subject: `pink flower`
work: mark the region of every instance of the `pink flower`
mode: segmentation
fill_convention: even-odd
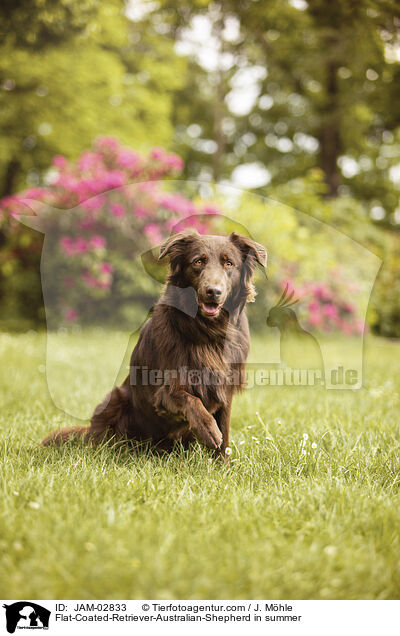
[[[25,190],[24,195],[27,199],[39,199],[46,195],[48,193],[45,188],[38,187],[34,187],[27,190]]]
[[[99,163],[99,157],[96,153],[89,151],[82,153],[78,161],[78,166],[81,171],[88,172],[94,169]]]
[[[328,304],[323,307],[323,313],[328,317],[332,318],[336,318],[338,314],[338,311],[336,307],[332,304]]]
[[[353,313],[354,311],[354,305],[353,305],[349,303],[343,303],[342,307],[343,311],[350,313]]]
[[[101,136],[96,139],[95,144],[95,148],[100,151],[109,149],[113,150],[117,149],[119,145],[119,141],[115,137],[109,136]]]
[[[136,189],[147,194],[155,194],[157,189],[157,184],[153,181],[146,181],[139,183],[135,188],[136,191]]]
[[[220,211],[216,208],[212,206],[208,205],[207,205],[203,208],[202,212],[205,214],[212,215],[216,215],[220,214]]]
[[[314,289],[314,293],[317,297],[325,300],[329,300],[331,297],[331,292],[328,287],[323,284],[318,284]]]
[[[95,223],[93,212],[94,211],[88,211],[88,213],[85,218],[80,221],[79,220],[78,227],[81,229],[85,230],[90,229],[94,227]]]
[[[4,197],[1,201],[2,208],[3,207],[7,207],[11,206],[16,203],[18,203],[19,200],[17,195],[11,195]]]
[[[83,253],[87,251],[88,247],[88,245],[87,241],[79,237],[78,237],[75,242],[74,247],[76,253]]]
[[[130,167],[134,165],[138,162],[139,158],[138,154],[126,148],[121,150],[118,154],[118,162],[120,166],[125,167]]]
[[[321,325],[322,323],[322,318],[320,314],[314,313],[307,319],[312,326],[317,327]]]
[[[166,158],[166,162],[168,166],[178,171],[182,170],[184,166],[184,162],[183,161],[178,155],[174,154],[169,154]]]
[[[82,272],[82,278],[87,285],[92,288],[96,288],[98,286],[98,282],[96,278],[87,271]]]
[[[144,227],[144,231],[151,243],[156,244],[162,241],[162,235],[159,227],[155,224],[148,224]]]
[[[120,217],[125,215],[126,214],[126,210],[125,209],[122,205],[118,204],[111,204],[111,211],[115,218],[116,217]]]
[[[81,207],[85,209],[86,210],[97,210],[101,208],[103,206],[104,202],[104,197],[102,196],[95,196],[81,203]]]
[[[53,159],[52,164],[57,167],[61,169],[63,169],[67,166],[68,162],[66,158],[64,156],[60,155],[56,155]]]
[[[150,157],[157,160],[162,159],[164,156],[164,150],[160,147],[154,147],[150,152]]]
[[[149,215],[148,214],[147,210],[143,207],[139,205],[136,205],[134,209],[134,214],[139,218],[144,218]]]
[[[183,196],[179,194],[162,194],[159,200],[160,205],[165,208],[178,213],[186,216],[195,213],[195,208],[194,204]]]
[[[175,232],[181,231],[186,228],[192,228],[197,230],[201,234],[207,233],[209,228],[206,224],[201,222],[198,218],[194,217],[190,217],[188,218],[184,219],[177,224],[175,219],[170,219],[167,223],[167,227]]]
[[[288,292],[290,292],[294,287],[292,282],[290,279],[286,279],[282,281],[281,286],[282,290],[284,290],[287,285],[288,287]]]
[[[72,239],[68,237],[64,237],[60,239],[60,246],[66,255],[71,256],[75,254],[76,253],[74,247]]]
[[[348,335],[352,334],[352,326],[345,322],[343,322],[342,327],[343,334],[344,333]]]
[[[82,274],[82,278],[86,285],[92,288],[103,289],[107,289],[111,287],[112,281],[112,274],[113,268],[111,264],[107,263],[101,263],[96,273],[98,275],[93,275],[90,271],[84,270]]]
[[[106,241],[104,237],[98,235],[94,235],[90,240],[90,246],[95,249],[99,248],[100,249],[104,248],[106,245]]]
[[[75,193],[77,189],[79,183],[76,178],[71,175],[63,173],[61,173],[58,178],[58,179],[55,183],[55,185],[64,189],[67,191],[71,191]]]
[[[310,303],[308,307],[311,312],[315,312],[319,310],[320,304],[318,302],[314,301]]]
[[[65,319],[70,322],[73,322],[77,320],[78,316],[78,314],[76,310],[72,308],[68,308],[65,312]]]
[[[104,178],[102,185],[104,190],[118,188],[125,184],[125,177],[122,172],[117,170],[107,172]]]

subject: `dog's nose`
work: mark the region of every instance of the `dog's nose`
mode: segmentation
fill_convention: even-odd
[[[211,300],[215,300],[216,301],[220,298],[222,293],[222,289],[220,287],[214,286],[208,286],[206,290],[207,297]]]

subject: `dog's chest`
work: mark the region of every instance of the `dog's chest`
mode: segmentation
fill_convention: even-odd
[[[231,391],[232,385],[232,372],[223,346],[196,345],[187,350],[186,355],[185,383],[190,392],[200,398],[207,409],[212,412],[227,402],[227,394]]]

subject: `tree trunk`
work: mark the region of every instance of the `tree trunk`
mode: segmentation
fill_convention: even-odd
[[[224,99],[225,95],[223,74],[220,71],[216,88],[215,100],[213,110],[213,138],[217,146],[216,150],[213,155],[213,180],[218,183],[223,174],[224,156],[226,144],[226,141],[222,126],[223,119],[226,113],[225,110]]]
[[[213,180],[218,183],[223,176],[224,168],[224,157],[226,149],[226,137],[223,128],[223,120],[227,113],[227,108],[225,102],[225,98],[228,91],[226,73],[218,60],[218,67],[214,73],[213,84],[214,84],[213,107],[213,139],[216,143],[217,148],[213,155],[212,161],[213,173]],[[220,45],[219,55],[223,55],[225,48],[225,44],[222,33],[225,26],[225,20],[222,3],[220,10],[220,15],[214,23],[212,31],[214,37],[219,41]]]
[[[319,165],[325,174],[325,178],[329,189],[326,196],[333,197],[337,195],[338,188],[342,181],[337,162],[341,152],[340,129],[340,122],[338,98],[337,73],[337,64],[331,61],[327,66],[326,100],[320,111],[320,129],[317,136],[320,145],[319,158]]]
[[[2,190],[0,191],[0,198],[11,195],[15,190],[15,186],[16,182],[20,169],[20,164],[19,160],[14,158],[15,159],[11,159],[7,166],[4,177]]]

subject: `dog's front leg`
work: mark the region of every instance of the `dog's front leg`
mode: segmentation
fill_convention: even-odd
[[[223,436],[214,418],[207,410],[200,399],[181,388],[173,389],[167,386],[162,386],[156,393],[154,405],[157,412],[168,418],[168,412],[176,418],[178,416],[186,421],[190,430],[199,442],[203,444],[207,447],[215,450],[219,449],[223,441]]]
[[[229,456],[226,452],[226,450],[229,446],[230,422],[231,414],[232,398],[232,394],[228,399],[226,404],[219,409],[215,416],[218,426],[221,431],[223,439],[220,449],[216,452],[229,464]]]

